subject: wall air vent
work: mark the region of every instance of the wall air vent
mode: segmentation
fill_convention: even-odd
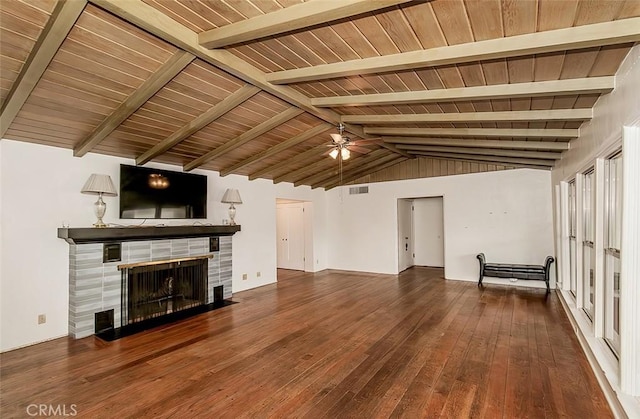
[[[350,187],[349,189],[349,193],[350,195],[361,194],[368,194],[369,190],[369,187],[367,186],[360,186],[356,187]]]

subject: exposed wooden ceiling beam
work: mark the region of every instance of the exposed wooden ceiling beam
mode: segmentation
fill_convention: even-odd
[[[189,53],[180,50],[175,53],[136,90],[123,102],[105,119],[93,131],[90,135],[79,143],[74,148],[74,156],[81,157],[92,150],[97,145],[154,95],[168,83],[196,58],[195,56]]]
[[[482,156],[470,154],[460,153],[425,152],[419,151],[411,153],[413,154],[438,158],[458,159],[469,160],[474,160],[486,162],[494,164],[522,164],[531,166],[550,167],[554,166],[555,162],[554,160],[519,158],[491,156]]]
[[[73,26],[87,4],[87,0],[59,0],[55,6],[51,14],[16,79],[12,85],[0,109],[0,140],[4,135],[42,76]]]
[[[321,144],[305,151],[292,158],[284,160],[256,171],[252,173],[248,176],[249,180],[254,180],[267,174],[277,172],[294,164],[304,163],[308,161],[317,160],[318,156],[322,155],[327,149],[326,144]]]
[[[261,90],[254,86],[246,84],[206,111],[191,121],[186,124],[169,136],[135,159],[137,165],[142,165],[165,152],[177,144],[195,133],[253,96]]]
[[[250,157],[220,171],[220,176],[225,176],[235,172],[249,165],[282,152],[289,148],[308,140],[330,129],[334,128],[333,126],[325,123],[323,123],[293,137]]]
[[[568,150],[570,146],[568,142],[532,141],[491,140],[448,139],[424,138],[398,137],[385,137],[385,141],[398,144],[396,145],[407,144],[455,147],[471,147],[494,148],[529,150],[563,151]]]
[[[280,10],[233,23],[228,25],[202,32],[198,36],[198,41],[203,47],[211,49],[242,43],[297,30],[369,12],[407,2],[412,0],[386,0],[382,1],[364,0],[345,0],[335,1],[317,0],[294,5]]]
[[[281,84],[311,81],[349,76],[407,70],[521,56],[635,42],[640,41],[640,17],[626,19],[514,36],[422,50],[321,65],[275,72],[268,75],[267,80],[276,84]]]
[[[366,170],[359,171],[350,175],[343,177],[342,181],[336,179],[332,182],[322,184],[318,185],[312,185],[312,189],[316,187],[324,187],[326,191],[339,186],[344,185],[357,179],[368,174],[376,172],[395,165],[408,159],[401,156],[394,155],[396,156],[390,156],[389,155],[390,159],[385,158],[381,158],[382,161],[374,164]]]
[[[356,165],[343,167],[343,176],[354,173],[356,171],[366,170],[365,166],[369,165],[373,162],[380,162],[380,159],[387,158],[397,158],[398,156],[385,150],[377,150],[368,154],[359,159]],[[306,177],[294,183],[294,186],[298,186],[302,184],[312,186],[322,184],[330,179],[340,176],[340,168],[338,164],[333,166],[332,170],[328,170],[318,173],[313,173]]]
[[[520,150],[491,149],[487,148],[459,147],[444,147],[432,146],[410,145],[401,145],[399,147],[410,152],[420,151],[427,152],[447,152],[469,154],[489,156],[516,157],[539,159],[546,159],[557,160],[561,158],[561,153],[536,151]]]
[[[601,93],[609,93],[615,86],[615,76],[610,76],[584,78],[494,85],[401,92],[327,97],[320,97],[311,99],[311,104],[320,107],[365,106],[403,104],[413,104],[439,102],[448,102],[508,98],[554,96]]]
[[[458,113],[403,114],[387,115],[343,115],[341,118],[343,123],[366,124],[401,124],[412,123],[473,122],[504,122],[527,121],[582,121],[591,119],[593,116],[593,111],[590,107],[585,109],[532,110],[524,111],[473,112]]]
[[[305,112],[296,108],[290,108],[275,116],[233,139],[228,141],[198,158],[184,165],[183,170],[189,171],[207,162],[228,152],[237,147],[239,147],[291,119]]]
[[[408,136],[416,136],[423,137],[436,136],[469,137],[507,137],[530,138],[577,138],[579,135],[579,129],[524,129],[502,128],[395,128],[372,127],[370,128],[365,128],[365,133],[371,135]]]

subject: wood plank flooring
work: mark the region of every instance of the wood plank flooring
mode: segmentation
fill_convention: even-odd
[[[64,338],[1,354],[1,418],[27,417],[26,408],[31,404],[73,407],[79,417],[104,418],[209,417],[213,418],[266,417],[353,418],[401,417],[496,418],[604,418],[613,416],[554,292],[546,297],[543,290],[488,285],[479,290],[475,283],[443,280],[441,269],[413,268],[397,276],[334,271],[313,274],[279,270],[279,283],[234,294],[236,304],[173,324],[108,343],[94,337],[77,340]]]

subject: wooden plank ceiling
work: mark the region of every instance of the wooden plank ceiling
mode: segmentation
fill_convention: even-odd
[[[616,71],[631,47],[640,40],[640,2],[636,0],[440,0],[424,1],[392,0],[203,0],[181,1],[153,0],[3,0],[0,4],[0,60],[1,137],[74,149],[79,159],[89,151],[134,159],[137,163],[160,162],[180,165],[186,170],[201,168],[230,173],[331,189],[343,182],[410,178],[523,167],[550,169],[593,114],[591,109],[600,96],[614,90]],[[346,125],[345,133],[353,142],[377,137],[363,148],[350,146],[353,154],[342,166],[326,155],[339,122]]]

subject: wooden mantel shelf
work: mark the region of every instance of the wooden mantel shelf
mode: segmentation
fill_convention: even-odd
[[[241,230],[241,225],[191,225],[187,226],[161,226],[127,227],[91,228],[58,228],[58,237],[63,239],[71,244],[129,241],[151,240],[212,236],[227,236],[232,235]]]

